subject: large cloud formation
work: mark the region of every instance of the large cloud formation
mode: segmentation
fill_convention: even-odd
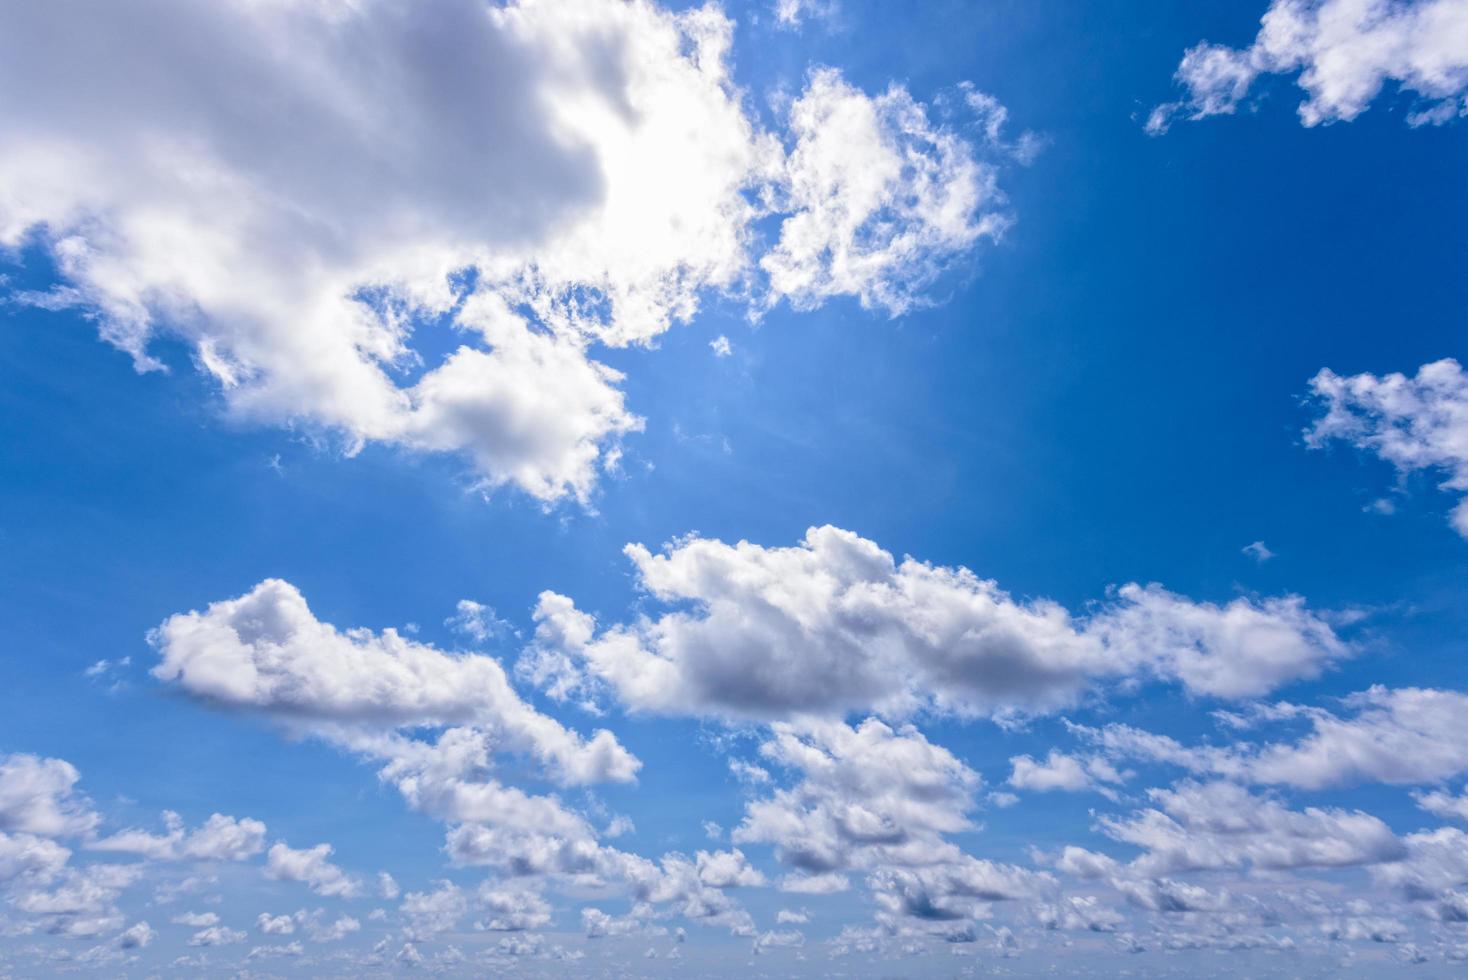
[[[1006,224],[991,167],[898,86],[873,99],[822,68],[788,109],[788,131],[767,131],[730,78],[731,23],[713,5],[674,14],[644,0],[465,0],[271,3],[126,0],[102,3],[6,4],[0,27],[0,248],[39,240],[54,258],[64,284],[27,302],[86,310],[141,369],[160,367],[151,343],[161,332],[183,340],[241,418],[300,423],[341,436],[350,452],[370,442],[468,457],[483,487],[515,486],[543,501],[587,497],[624,436],[642,426],[617,387],[620,375],[588,356],[591,344],[644,344],[694,314],[705,291],[738,292],[760,310],[788,297],[803,308],[840,294],[897,313],[913,304],[936,270]],[[777,216],[779,244],[760,262],[755,221]]]
[[[651,711],[770,718],[864,710],[900,715],[925,705],[969,715],[1051,710],[1105,680],[1152,677],[1180,683],[1191,693],[1227,698],[1257,696],[1297,678],[1314,676],[1349,647],[1296,596],[1256,602],[1240,598],[1222,606],[1192,601],[1154,586],[1125,585],[1102,610],[1080,619],[1050,600],[1021,601],[966,569],[935,566],[908,557],[899,562],[872,541],[830,526],[810,529],[797,547],[770,547],[689,537],[656,556],[638,544],[626,549],[645,591],[672,610],[601,630],[565,596],[543,592],[537,609],[538,633],[517,669],[558,698],[585,697],[608,687],[625,706]]]
[[[1468,113],[1468,1],[1452,0],[1272,0],[1254,43],[1243,49],[1203,42],[1185,52],[1175,80],[1187,91],[1184,99],[1156,107],[1147,121],[1148,132],[1163,133],[1179,114],[1193,120],[1234,112],[1261,75],[1294,74],[1307,97],[1297,109],[1304,126],[1352,120],[1368,107],[1388,81],[1417,96],[1417,105],[1407,116],[1410,125],[1441,124]]]

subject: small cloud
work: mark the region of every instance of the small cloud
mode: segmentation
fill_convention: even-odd
[[[786,29],[797,29],[806,21],[828,21],[834,18],[838,9],[837,0],[775,0],[774,11],[777,25]]]
[[[722,826],[717,822],[710,820],[705,820],[702,825],[704,832],[709,839],[717,841],[721,839],[723,832]]]
[[[468,599],[462,599],[457,603],[455,615],[445,620],[445,625],[480,644],[494,638],[507,635],[516,635],[516,631],[510,623],[498,617],[494,609],[488,605]]]
[[[768,771],[757,765],[737,759],[731,758],[728,762],[731,773],[741,782],[752,786],[765,784],[770,782],[770,776]]]
[[[1252,558],[1261,565],[1276,556],[1267,546],[1263,541],[1256,541],[1241,549],[1242,553]]]
[[[635,825],[631,819],[624,815],[614,815],[603,832],[603,836],[609,838],[616,838],[635,831]]]
[[[730,356],[732,352],[732,346],[726,335],[721,335],[710,341],[709,346],[717,357],[722,358]]]
[[[1363,512],[1376,514],[1384,516],[1389,516],[1395,514],[1396,510],[1396,506],[1394,502],[1387,498],[1380,498],[1370,502],[1362,508]]]

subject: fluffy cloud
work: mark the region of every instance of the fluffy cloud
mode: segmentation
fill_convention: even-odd
[[[1418,98],[1418,105],[1407,118],[1412,125],[1443,123],[1468,112],[1468,2],[1454,0],[1274,0],[1262,18],[1259,34],[1249,48],[1239,49],[1204,42],[1186,51],[1175,78],[1188,92],[1182,101],[1164,104],[1153,111],[1146,126],[1151,133],[1163,132],[1180,113],[1193,120],[1234,112],[1260,75],[1295,74],[1307,97],[1297,108],[1302,123],[1307,126],[1353,119],[1367,108],[1389,81]]]
[[[1453,819],[1468,823],[1468,790],[1455,796],[1442,791],[1434,791],[1416,795],[1415,798],[1419,806],[1423,809],[1445,819]]]
[[[1468,376],[1455,360],[1445,359],[1422,366],[1414,377],[1396,373],[1379,376],[1367,373],[1344,377],[1324,369],[1309,382],[1312,393],[1324,409],[1324,413],[1306,433],[1308,445],[1318,448],[1336,439],[1371,453],[1392,464],[1401,473],[1431,469],[1444,473],[1443,489],[1468,494]],[[1453,509],[1451,522],[1459,533],[1468,538],[1468,499]],[[1463,5],[1468,24],[1468,4]]]
[[[967,714],[1052,710],[1108,678],[1152,676],[1181,682],[1192,693],[1232,698],[1256,696],[1297,678],[1313,676],[1349,649],[1298,597],[1225,604],[1197,603],[1154,586],[1124,585],[1105,608],[1081,620],[1049,600],[1021,602],[966,569],[933,566],[908,557],[902,561],[856,534],[828,526],[810,529],[797,547],[780,548],[687,537],[657,556],[638,544],[626,547],[642,586],[654,599],[680,608],[598,633],[594,621],[566,597],[543,592],[536,613],[538,632],[517,669],[556,698],[582,698],[604,685],[632,709],[770,718],[860,710],[901,713],[926,705]]]
[[[945,838],[949,834],[974,829],[970,817],[981,778],[946,750],[931,743],[911,725],[897,731],[873,718],[854,728],[836,721],[800,726],[777,724],[760,752],[774,764],[799,774],[795,784],[748,802],[744,819],[731,835],[735,841],[773,843],[779,861],[798,872],[782,883],[782,890],[818,893],[846,888],[845,871],[865,871],[881,920],[887,924],[912,923],[944,933],[952,922],[983,917],[990,902],[1035,897],[1047,891],[1051,883],[1045,875],[969,856]]]
[[[261,852],[265,826],[258,821],[215,814],[193,831],[186,831],[177,813],[165,812],[166,833],[158,836],[136,828],[103,837],[96,836],[102,818],[76,787],[80,773],[65,760],[15,755],[0,758],[0,893],[22,919],[5,921],[4,928],[23,933],[39,930],[54,935],[89,938],[117,931],[113,944],[93,950],[130,951],[148,946],[157,934],[143,921],[123,930],[124,918],[117,906],[118,897],[147,874],[153,862],[195,860],[242,861]],[[86,851],[134,854],[145,859],[139,862],[72,864],[73,852],[52,838],[78,838]],[[218,926],[218,915],[187,913],[174,920],[199,929]]]
[[[295,920],[289,915],[281,915],[273,916],[267,913],[261,913],[256,920],[257,928],[263,933],[269,935],[289,935],[295,933]]]
[[[1348,714],[1290,704],[1266,705],[1256,711],[1263,719],[1308,722],[1311,731],[1297,740],[1226,746],[1187,747],[1168,737],[1115,724],[1097,730],[1075,725],[1071,729],[1113,757],[1146,759],[1201,773],[1213,773],[1237,780],[1314,789],[1366,781],[1400,785],[1435,783],[1468,770],[1468,695],[1449,691],[1410,688],[1390,689],[1378,686],[1342,699]],[[1250,719],[1240,717],[1235,723],[1248,724]]]
[[[494,867],[525,884],[484,889],[473,903],[453,886],[406,895],[402,904],[410,935],[430,936],[446,930],[473,907],[483,909],[480,928],[501,931],[539,927],[549,914],[549,905],[533,889],[537,879],[564,879],[583,887],[622,887],[637,901],[753,935],[750,918],[722,893],[725,888],[762,884],[763,878],[738,851],[665,855],[658,863],[601,844],[592,822],[554,796],[528,793],[491,776],[496,752],[513,748],[544,764],[550,777],[571,785],[607,778],[630,780],[638,764],[607,731],[586,741],[518,698],[497,660],[477,655],[450,655],[390,631],[341,630],[316,620],[297,591],[285,582],[267,581],[246,596],[168,619],[154,635],[162,660],[154,672],[200,698],[261,712],[380,764],[379,777],[397,790],[411,807],[448,824],[446,850],[455,864]],[[265,873],[270,878],[305,882],[317,894],[352,897],[365,893],[365,883],[331,863],[329,844],[299,850],[277,842],[268,851]],[[436,736],[423,737],[422,729],[438,729]],[[397,891],[389,878],[383,891]]]
[[[954,134],[932,125],[924,108],[898,85],[874,99],[849,86],[834,69],[813,71],[805,91],[788,110],[793,147],[788,157],[779,210],[790,213],[781,224],[778,241],[759,263],[769,277],[771,300],[783,297],[799,308],[812,308],[835,296],[854,296],[865,308],[878,308],[897,316],[913,306],[947,263],[985,237],[996,238],[1008,224],[995,185],[995,171],[975,159],[972,147]]]
[[[315,894],[353,899],[363,893],[363,887],[359,880],[328,860],[334,851],[330,844],[323,843],[307,849],[294,849],[279,841],[270,847],[264,872],[265,876],[272,879],[305,883]]]
[[[285,721],[323,730],[331,726],[386,728],[475,724],[493,732],[507,743],[543,761],[558,778],[570,784],[608,779],[631,780],[639,764],[608,731],[600,731],[588,742],[521,700],[498,662],[488,656],[454,656],[406,638],[389,628],[378,635],[365,630],[342,631],[316,619],[298,590],[281,580],[266,580],[240,598],[213,603],[206,611],[174,615],[160,626],[153,637],[162,659],[152,673],[202,699],[269,712]]]
[[[479,889],[477,896],[478,904],[485,915],[475,926],[480,929],[492,931],[519,931],[543,927],[551,920],[551,907],[543,897],[529,890],[500,888],[487,883]]]
[[[195,947],[208,947],[241,943],[247,938],[245,932],[226,927],[215,925],[195,932],[187,941],[187,945]]]
[[[421,940],[453,929],[468,911],[468,902],[460,888],[448,881],[440,881],[436,890],[429,892],[409,892],[404,898],[399,910],[406,923],[405,929],[410,939]]]
[[[1113,791],[1100,784],[1121,782],[1121,776],[1103,759],[1098,757],[1082,760],[1057,750],[1051,750],[1045,760],[1039,762],[1027,755],[1016,756],[1010,759],[1012,770],[1007,783],[1016,788],[1042,792],[1056,790],[1075,792],[1089,790],[1112,796]]]
[[[89,849],[137,854],[153,860],[201,860],[242,861],[263,851],[266,827],[262,822],[250,818],[238,819],[216,813],[193,832],[185,832],[181,818],[170,810],[164,814],[167,834],[156,835],[137,829],[126,830],[88,843]]]
[[[1185,782],[1170,790],[1154,789],[1148,795],[1158,804],[1126,819],[1103,817],[1098,825],[1106,835],[1145,850],[1129,867],[1131,871],[1148,877],[1193,871],[1255,868],[1277,870],[1312,867],[1352,867],[1399,860],[1408,854],[1405,846],[1380,819],[1363,812],[1311,807],[1294,812],[1275,800],[1256,796],[1229,782],[1197,783]]]
[[[969,829],[973,798],[983,780],[945,749],[931,743],[911,725],[897,731],[873,718],[854,728],[835,721],[806,728],[777,723],[760,752],[774,764],[797,771],[801,777],[795,785],[749,803],[742,823],[731,833],[735,842],[774,842],[781,862],[806,873],[823,874],[884,863],[923,864],[932,852],[942,849],[942,835]]]
[[[157,932],[144,921],[140,921],[127,929],[118,936],[118,946],[123,949],[139,949],[146,948],[156,938]]]
[[[351,452],[370,442],[467,457],[485,488],[513,485],[543,501],[587,497],[624,436],[642,425],[625,405],[618,374],[590,357],[592,344],[644,344],[695,313],[706,290],[754,296],[757,308],[786,295],[803,307],[840,294],[893,310],[911,305],[937,268],[999,227],[991,171],[897,86],[872,99],[822,69],[793,107],[785,141],[753,119],[726,63],[733,25],[713,5],[674,14],[646,0],[528,0],[280,4],[129,0],[79,12],[71,3],[8,7],[0,21],[0,247],[38,238],[52,253],[65,284],[28,302],[83,308],[142,369],[159,367],[150,346],[160,333],[182,339],[238,417],[338,432]],[[772,212],[785,216],[778,243],[761,264],[755,222]],[[446,356],[428,353],[447,330],[457,342]]]
[[[23,754],[0,756],[0,830],[50,837],[83,835],[92,831],[100,820],[87,799],[73,790],[80,777],[76,769],[65,760],[44,758]]]

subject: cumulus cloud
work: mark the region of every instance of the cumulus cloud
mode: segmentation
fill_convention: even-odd
[[[604,729],[587,741],[521,700],[497,661],[487,656],[447,654],[388,629],[376,634],[363,629],[343,631],[316,618],[297,589],[285,581],[270,579],[239,598],[212,603],[205,611],[170,616],[153,635],[161,660],[152,673],[199,698],[229,706],[265,711],[284,721],[324,732],[333,726],[357,726],[377,730],[413,726],[477,725],[546,764],[556,777],[568,783],[631,779],[640,764]]]
[[[665,855],[657,862],[604,845],[589,819],[554,796],[529,793],[492,776],[495,754],[511,748],[545,765],[547,777],[571,785],[607,778],[630,780],[638,764],[607,731],[586,741],[518,698],[498,662],[479,655],[449,655],[393,631],[340,630],[316,619],[293,586],[269,580],[242,598],[213,604],[205,611],[172,616],[154,635],[162,660],[155,673],[206,700],[256,710],[380,764],[379,777],[398,791],[412,808],[448,824],[445,850],[456,864],[496,868],[520,883],[485,889],[473,900],[451,885],[406,895],[401,905],[411,936],[435,936],[478,907],[480,928],[499,931],[538,928],[550,914],[537,889],[541,880],[563,879],[583,887],[619,887],[641,902],[744,934],[755,932],[749,917],[723,891],[762,884],[763,877],[738,850]],[[264,873],[270,878],[304,882],[317,894],[351,897],[366,893],[366,883],[332,864],[330,844],[298,850],[278,841],[269,849]],[[377,884],[384,895],[397,893],[397,884],[384,874]]]
[[[124,950],[146,948],[156,937],[157,933],[145,920],[136,923],[121,933],[118,938],[118,946]]]
[[[128,1],[79,10],[74,3],[11,6],[0,21],[0,161],[0,247],[38,239],[52,255],[64,283],[51,293],[18,297],[49,308],[78,307],[97,319],[103,336],[150,370],[160,334],[181,339],[237,418],[337,432],[349,452],[371,443],[467,458],[484,488],[514,486],[548,504],[568,497],[586,501],[625,437],[643,423],[625,404],[618,374],[592,357],[593,345],[645,344],[694,315],[707,291],[748,296],[758,309],[784,296],[804,307],[839,294],[894,311],[912,305],[935,270],[999,227],[992,173],[899,86],[871,98],[822,68],[794,104],[787,134],[768,132],[749,112],[727,64],[733,26],[714,5],[674,14],[650,2],[547,0],[285,4]],[[765,263],[755,222],[774,213],[785,221]]]
[[[1456,796],[1440,790],[1414,795],[1419,807],[1426,811],[1446,819],[1454,819],[1468,824],[1468,788]]]
[[[1012,771],[1007,783],[1016,788],[1042,792],[1055,790],[1075,792],[1089,790],[1113,797],[1114,791],[1101,784],[1121,782],[1121,777],[1105,759],[1097,757],[1083,760],[1053,748],[1042,762],[1027,755],[1011,757]]]
[[[256,923],[258,930],[267,935],[289,935],[295,932],[295,921],[290,915],[271,915],[267,913],[260,913],[257,917]]]
[[[205,947],[236,944],[244,941],[247,937],[243,931],[237,930],[222,926],[214,925],[196,932],[187,941],[187,945],[195,947]]]
[[[1171,789],[1153,789],[1148,794],[1157,805],[1127,818],[1102,817],[1098,827],[1110,838],[1142,848],[1145,853],[1131,862],[1128,869],[1140,875],[1157,876],[1192,871],[1254,868],[1277,870],[1313,867],[1352,867],[1399,860],[1408,854],[1405,846],[1382,820],[1361,811],[1311,807],[1295,812],[1276,800],[1250,794],[1246,789],[1227,782],[1198,783],[1184,782]]]
[[[1196,602],[1154,586],[1124,585],[1106,606],[1084,619],[1047,600],[1021,601],[964,568],[943,567],[894,556],[853,533],[829,526],[809,529],[799,546],[782,548],[689,537],[656,556],[638,544],[625,548],[644,591],[673,610],[602,630],[567,597],[542,592],[535,616],[538,628],[517,669],[557,699],[584,699],[607,687],[628,707],[651,711],[769,718],[863,710],[899,715],[925,705],[968,715],[1053,710],[1108,679],[1153,677],[1180,682],[1190,693],[1228,698],[1257,696],[1298,678],[1314,676],[1350,649],[1298,596],[1254,601],[1241,598],[1222,606]]]
[[[240,861],[250,858],[264,850],[265,823],[249,818],[239,819],[216,813],[194,831],[185,831],[182,819],[175,813],[168,811],[164,815],[167,834],[155,835],[139,829],[125,830],[88,843],[89,849],[136,854],[155,860],[201,860]]]
[[[0,830],[49,837],[77,836],[89,833],[98,825],[100,818],[93,810],[90,801],[73,789],[80,777],[75,767],[63,760],[23,754],[0,756]]]
[[[730,834],[735,841],[774,844],[777,858],[795,873],[781,881],[781,890],[814,894],[845,889],[847,872],[864,871],[881,919],[888,923],[919,923],[943,931],[953,921],[983,917],[987,903],[1039,896],[1050,887],[1046,875],[969,856],[947,839],[947,835],[973,829],[971,815],[982,779],[945,749],[932,744],[912,726],[896,730],[873,718],[854,728],[836,721],[804,725],[776,724],[761,751],[771,762],[798,775],[793,785],[747,803],[744,821]]]
[[[1367,373],[1343,377],[1327,369],[1318,373],[1310,382],[1311,392],[1325,412],[1306,433],[1307,444],[1316,449],[1337,439],[1389,462],[1402,474],[1420,470],[1439,471],[1444,477],[1441,487],[1451,492],[1468,493],[1468,376],[1454,359],[1445,359],[1422,366],[1414,376],[1394,373],[1379,376]],[[1451,523],[1460,534],[1468,538],[1468,500],[1463,500],[1452,510]],[[1468,4],[1464,21],[1468,24]]]
[[[771,299],[787,298],[797,308],[815,308],[833,296],[854,296],[863,306],[899,315],[916,305],[947,264],[983,238],[997,238],[1009,223],[996,186],[995,169],[976,160],[971,144],[931,122],[925,109],[897,84],[873,99],[851,86],[833,69],[813,70],[804,93],[790,106],[788,123],[793,144],[786,167],[779,209],[789,214],[781,224],[778,241],[759,261],[769,278]]]
[[[526,889],[496,887],[487,882],[477,892],[477,902],[485,916],[476,923],[476,928],[491,931],[520,931],[542,927],[551,921],[551,906],[541,895]]]
[[[1174,78],[1187,92],[1182,100],[1158,106],[1148,118],[1147,131],[1160,134],[1180,115],[1193,120],[1233,113],[1262,75],[1294,75],[1307,97],[1297,108],[1304,126],[1354,119],[1374,101],[1387,82],[1414,96],[1416,103],[1408,118],[1410,125],[1439,124],[1468,113],[1468,4],[1461,0],[1274,0],[1261,18],[1261,29],[1250,47],[1242,49],[1204,42],[1186,52]]]
[[[363,893],[363,886],[357,878],[348,874],[329,860],[333,850],[330,844],[324,843],[305,849],[294,849],[282,842],[278,842],[269,849],[264,874],[270,879],[305,883],[315,894],[345,898],[355,898]]]
[[[1376,686],[1343,699],[1344,713],[1285,703],[1257,709],[1267,719],[1306,722],[1311,730],[1297,740],[1194,747],[1183,745],[1174,739],[1122,725],[1110,725],[1097,729],[1072,724],[1071,729],[1113,757],[1145,759],[1183,768],[1196,773],[1213,773],[1242,781],[1312,789],[1366,782],[1406,785],[1438,783],[1468,770],[1468,695],[1444,690]]]

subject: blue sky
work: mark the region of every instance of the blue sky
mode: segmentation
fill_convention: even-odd
[[[1468,5],[1459,0],[1111,4],[755,2],[697,9],[596,0],[434,3],[0,6],[0,226],[4,314],[0,327],[0,616],[6,635],[0,727],[0,973],[146,975],[987,975],[1450,976],[1468,955],[1468,698],[1460,667],[1468,621],[1468,381],[1450,359],[1463,360]]]

